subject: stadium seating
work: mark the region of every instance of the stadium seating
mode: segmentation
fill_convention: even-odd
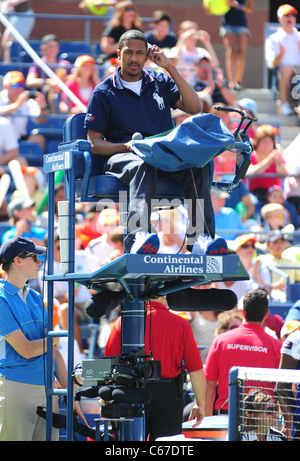
[[[60,52],[59,57],[68,61],[72,63],[74,63],[77,57],[81,55],[87,55],[85,54],[91,55],[91,49],[88,43],[87,43],[83,41],[77,41],[72,42],[60,42]]]
[[[11,229],[11,225],[7,222],[0,222],[0,242],[2,242],[2,238],[5,233],[6,232]]]
[[[51,115],[53,114],[47,116],[47,119],[45,123],[38,123],[34,120],[30,119],[27,125],[27,133],[34,134],[39,134],[45,137],[46,141],[46,153],[48,153],[56,151],[58,145],[63,139],[63,126],[65,118],[59,115]]]
[[[20,156],[25,158],[28,161],[28,165],[41,168],[43,165],[43,157],[44,153],[40,145],[34,142],[26,141],[20,141],[19,144],[19,148]]]
[[[300,282],[297,282],[290,285],[290,300],[293,302],[295,302],[299,300],[300,298]]]

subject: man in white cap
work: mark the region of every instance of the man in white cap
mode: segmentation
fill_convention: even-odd
[[[288,4],[283,4],[278,8],[277,13],[278,20],[281,26],[278,31],[270,35],[266,40],[265,55],[268,68],[279,68],[278,78],[279,80],[279,89],[281,104],[281,112],[283,116],[291,115],[293,112],[288,102],[288,95],[292,77],[300,72],[300,32],[295,28],[296,21],[296,17],[298,13],[297,9]]]
[[[19,71],[8,71],[3,78],[3,89],[0,93],[0,115],[2,115],[9,119],[14,129],[15,136],[17,137],[18,141],[30,141],[39,144],[44,151],[46,145],[44,135],[28,133],[27,126],[30,119],[36,122],[44,123],[46,120],[45,116],[47,111],[45,96],[39,91],[32,95],[25,88],[25,77],[23,73]]]
[[[213,104],[221,102],[228,105],[234,105],[236,102],[236,98],[235,94],[231,89],[220,67],[213,67],[210,54],[204,50],[206,52],[204,53],[199,52],[199,57],[195,63],[196,76],[192,85],[195,91],[206,93],[211,96]]]

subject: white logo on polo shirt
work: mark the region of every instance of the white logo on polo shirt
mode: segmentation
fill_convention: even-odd
[[[160,95],[156,92],[154,92],[153,95],[153,99],[156,100],[157,104],[158,104],[158,108],[161,110],[164,110],[165,109],[165,105],[163,97],[159,96]]]

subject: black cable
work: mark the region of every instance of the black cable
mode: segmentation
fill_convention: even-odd
[[[206,224],[205,215],[204,211],[200,205],[199,203],[200,199],[198,195],[198,192],[196,186],[194,175],[192,168],[190,168],[190,171],[192,179],[195,192],[196,198],[196,203],[199,204],[200,213],[201,213],[203,219],[203,223]],[[207,226],[206,227],[208,234],[209,232],[209,230]],[[211,238],[213,237],[209,234],[209,235]],[[196,211],[195,212],[196,214]]]
[[[152,309],[151,300],[148,300],[150,310],[149,323],[149,353],[150,359],[153,359],[152,348],[152,340],[151,336],[152,332]],[[147,307],[146,309],[146,318],[147,316]]]

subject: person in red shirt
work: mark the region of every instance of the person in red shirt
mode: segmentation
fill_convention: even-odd
[[[87,55],[77,56],[74,64],[75,72],[68,77],[66,81],[66,85],[83,104],[87,106],[92,93],[94,89],[100,82],[99,72],[96,66],[96,60],[91,56]],[[66,93],[62,93],[62,97],[59,106],[60,112],[74,114],[82,112],[81,108],[77,106],[74,102],[69,99]]]
[[[97,228],[97,224],[99,215],[99,211],[94,211],[91,208],[87,213],[84,221],[77,224],[75,226],[76,237],[78,238],[81,244],[81,248],[84,249],[88,244],[91,240],[98,238],[101,234]]]
[[[206,390],[205,401],[205,416],[212,416],[214,409],[220,413],[228,413],[228,404],[229,372],[232,367],[237,366],[269,368],[279,368],[280,358],[280,352],[282,344],[280,340],[273,337],[269,334],[265,332],[263,325],[265,319],[268,315],[268,293],[264,290],[257,289],[249,291],[244,297],[242,313],[244,318],[242,325],[234,329],[219,335],[214,339],[210,347],[205,363]],[[218,396],[215,403],[214,402],[217,389]]]
[[[268,188],[276,185],[281,187],[281,178],[277,177],[277,175],[287,175],[284,158],[282,154],[282,148],[277,141],[277,137],[280,131],[278,128],[268,124],[260,125],[256,130],[255,137],[252,142],[254,150],[251,155],[251,164],[247,171],[247,177],[249,177],[249,189],[251,193],[253,193],[258,200],[265,202],[267,201],[267,194]],[[264,174],[272,174],[272,177],[265,177]],[[251,175],[260,175],[257,177],[251,178]]]
[[[147,355],[152,354],[154,360],[161,360],[161,379],[154,383],[146,383],[146,387],[151,391],[152,397],[151,402],[145,405],[145,437],[154,440],[158,437],[176,435],[182,433],[183,398],[181,380],[181,375],[183,362],[189,374],[195,396],[195,404],[190,413],[189,420],[196,419],[194,426],[199,425],[204,417],[205,380],[202,361],[189,322],[185,319],[169,311],[165,297],[161,297],[156,300],[147,303],[145,334],[145,350]],[[121,354],[121,317],[119,317],[114,324],[105,348],[105,356],[115,356]]]

